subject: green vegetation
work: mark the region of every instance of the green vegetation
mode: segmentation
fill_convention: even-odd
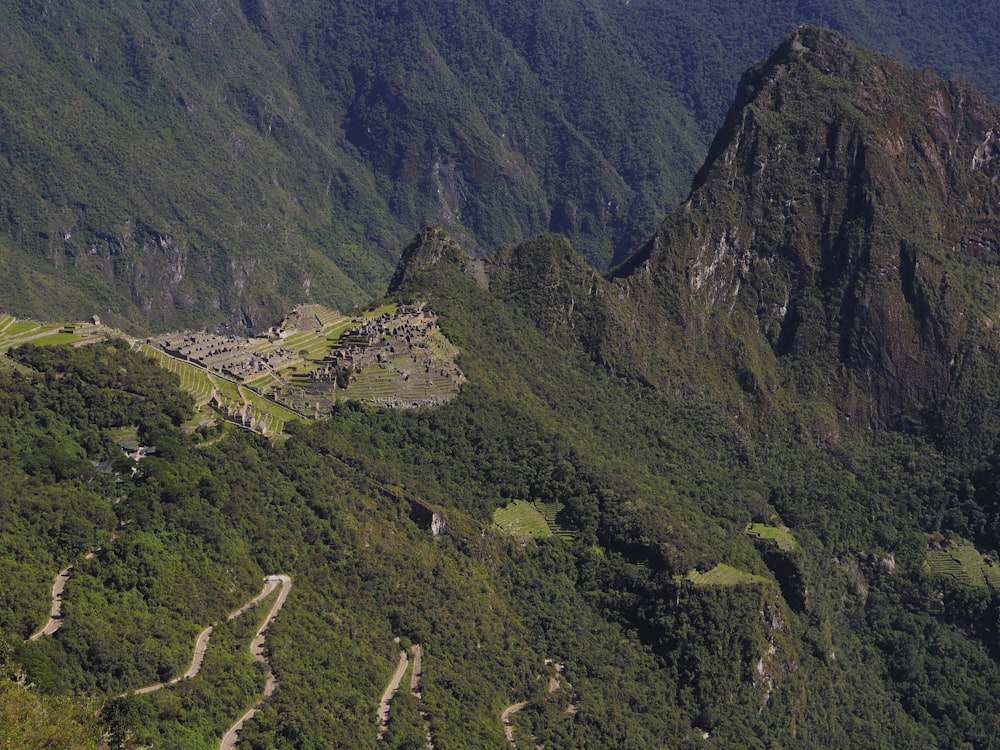
[[[744,218],[764,213],[746,234],[726,172],[707,171],[689,210],[667,222],[644,256],[614,280],[603,279],[554,234],[503,248],[485,262],[470,261],[437,229],[420,234],[392,286],[393,302],[432,300],[442,333],[461,350],[464,387],[447,405],[401,410],[340,398],[315,422],[272,411],[265,389],[303,372],[344,330],[345,320],[317,306],[301,311],[309,325],[273,335],[298,347],[274,371],[247,379],[170,364],[172,372],[118,338],[79,347],[31,343],[85,332],[0,319],[11,364],[0,368],[0,675],[19,715],[0,723],[14,745],[34,742],[47,710],[60,705],[81,746],[208,748],[261,693],[267,668],[245,650],[264,608],[229,622],[226,615],[257,592],[264,574],[286,572],[297,582],[264,648],[279,685],[240,738],[253,748],[372,747],[377,701],[399,656],[393,637],[424,648],[419,700],[403,688],[386,737],[391,747],[423,747],[425,727],[440,750],[502,748],[501,710],[521,700],[516,738],[550,747],[699,748],[710,738],[722,747],[992,747],[1000,730],[996,568],[979,553],[1000,541],[998,427],[988,406],[997,379],[989,328],[950,338],[960,319],[977,320],[992,292],[960,289],[987,261],[970,258],[966,276],[945,274],[942,248],[909,254],[920,225],[920,200],[906,200],[898,217],[879,203],[893,188],[917,196],[917,182],[882,180],[874,122],[858,116],[844,135],[826,128],[856,110],[844,81],[825,71],[875,58],[814,30],[804,30],[809,68],[746,78],[788,106],[789,122],[760,101],[743,122],[758,127],[748,160],[731,162],[740,179],[769,179],[803,197],[797,211],[761,181]],[[296,269],[334,274],[292,228],[340,253],[373,286],[377,275],[360,254],[361,213],[376,190],[360,164],[373,163],[398,215],[421,216],[418,197],[443,195],[421,175],[475,177],[521,206],[553,193],[551,222],[581,232],[589,214],[571,196],[603,196],[619,179],[591,182],[581,165],[600,161],[586,143],[652,114],[580,88],[624,69],[584,42],[614,28],[607,19],[645,4],[584,5],[570,26],[532,5],[533,36],[517,23],[497,38],[486,12],[462,17],[481,32],[475,46],[455,44],[457,5],[245,4],[215,7],[217,25],[204,23],[203,8],[121,9],[114,29],[57,24],[35,8],[0,11],[15,59],[61,61],[90,83],[91,98],[60,104],[52,119],[100,117],[154,139],[134,146],[222,172],[242,193],[235,204],[205,186],[197,196],[160,184],[178,228],[121,222],[114,196],[93,183],[47,181],[47,193],[23,191],[5,213],[8,233],[44,250],[91,230],[52,223],[42,239],[25,228],[33,209],[93,196],[92,226],[113,227],[79,264],[129,257],[130,242],[156,249],[158,268],[193,306],[212,287],[220,309],[273,321],[283,295],[307,286]],[[482,76],[481,55],[510,63],[497,74],[559,81],[557,59],[572,60],[581,75],[559,94],[517,104],[547,115],[534,129],[520,126],[507,97],[481,97],[480,118],[468,116],[453,78],[496,92],[507,80]],[[800,174],[762,149],[782,127],[796,133],[803,155],[831,155],[827,172]],[[148,95],[156,95],[171,125],[187,118],[226,137],[208,162],[178,128],[140,117]],[[224,258],[245,298],[213,283],[207,256],[255,227],[248,267]],[[195,636],[210,622],[217,625],[200,675],[147,695],[117,697],[184,672]],[[211,398],[259,431],[285,430],[285,440],[197,422],[195,407]],[[516,148],[531,143],[555,166],[526,196],[504,173],[530,173]],[[25,643],[47,617],[54,574],[72,564],[58,631]],[[298,62],[282,86],[249,87],[293,42]],[[28,180],[16,167],[45,149],[20,148],[5,129],[3,180]],[[127,149],[87,171],[139,184]],[[500,216],[471,190],[462,216],[497,231]],[[888,362],[912,366],[878,392],[858,376]],[[119,314],[150,300],[122,300],[102,275],[93,299]],[[948,362],[954,340],[964,342],[940,399],[928,361]],[[258,51],[205,63],[204,49],[232,30],[230,51]],[[27,45],[16,33],[26,23],[43,39],[82,38],[69,45]],[[328,140],[331,101],[352,146]],[[768,238],[785,210],[803,222],[787,236]],[[686,263],[693,236],[720,262]],[[183,241],[198,278],[168,262]],[[358,224],[342,236],[329,223],[336,206]],[[565,665],[561,689],[550,695],[548,659]],[[889,217],[870,235],[853,211]],[[764,325],[787,300],[788,332]],[[2,116],[32,118],[39,102],[30,99]],[[957,83],[965,108],[994,111]],[[906,78],[915,92],[942,85],[922,74]],[[896,306],[855,305],[900,290]],[[237,102],[236,122],[211,107],[219,100]],[[136,462],[121,449],[135,444],[157,449]],[[893,313],[892,348],[874,334]],[[993,181],[978,175],[977,194],[989,206]],[[102,31],[132,44],[91,47]],[[831,95],[795,97],[829,78]],[[314,171],[298,171],[292,154],[309,153]],[[303,259],[282,270],[283,242]],[[68,162],[103,147],[82,140]],[[203,72],[177,87],[172,69]],[[959,540],[928,555],[927,538]],[[637,156],[625,135],[609,148]],[[181,236],[187,216],[205,233]],[[846,216],[837,230],[809,223]],[[291,17],[319,21],[297,34]],[[397,57],[378,52],[402,38]],[[879,429],[889,413],[900,430]],[[149,273],[121,262],[119,273]]]
[[[514,500],[504,508],[498,508],[493,515],[493,523],[504,532],[513,536],[528,538],[542,538],[552,536],[552,532],[546,519],[538,509],[531,503],[521,500]]]
[[[793,723],[806,746],[849,740],[847,716],[868,720],[870,746],[922,745],[927,738],[982,740],[996,700],[996,667],[985,659],[978,621],[966,620],[967,637],[948,624],[981,612],[982,603],[950,601],[945,614],[920,609],[923,554],[909,551],[924,529],[964,524],[956,466],[915,438],[853,435],[833,449],[812,448],[794,437],[746,452],[746,437],[709,404],[658,395],[583,364],[521,313],[457,276],[440,304],[447,335],[462,343],[470,381],[457,401],[437,409],[403,412],[341,402],[329,421],[291,425],[287,441],[272,443],[245,431],[185,435],[176,427],[191,417],[192,400],[179,392],[179,379],[117,342],[87,347],[23,347],[12,352],[35,376],[1,375],[0,406],[5,438],[2,528],[4,589],[0,623],[14,644],[44,622],[53,573],[76,562],[65,594],[63,626],[54,636],[15,647],[13,655],[42,695],[96,694],[108,700],[102,720],[125,726],[131,742],[172,748],[215,747],[221,732],[261,694],[263,676],[244,649],[253,617],[225,623],[227,613],[258,591],[262,574],[282,570],[297,582],[265,645],[280,686],[242,735],[250,747],[336,743],[343,747],[371,747],[376,703],[397,660],[393,633],[424,645],[422,699],[411,705],[405,693],[391,721],[394,738],[422,740],[424,711],[436,747],[493,748],[504,743],[498,716],[505,705],[537,695],[516,722],[548,746],[683,747],[706,730],[734,745],[757,737],[786,737]],[[753,517],[783,517],[794,525],[810,593],[807,611],[786,606],[746,528]],[[926,667],[948,671],[947,691],[905,692],[925,675],[915,664],[894,672],[901,649],[926,649],[914,634],[947,642],[950,655]],[[118,703],[113,696],[184,672],[195,636],[207,622],[219,622],[200,677]],[[525,545],[491,529],[504,513],[503,496],[536,498],[511,508],[544,535],[555,522],[573,534]],[[92,475],[89,459],[111,458],[130,469],[116,444],[133,440],[159,449],[120,476]],[[546,699],[547,657],[563,661],[578,713],[566,715],[569,696]],[[952,711],[955,721],[926,723],[917,711],[946,701],[989,711]],[[441,511],[446,526],[436,539],[415,509],[415,502]],[[867,597],[844,595],[847,568],[863,578]],[[897,571],[859,552],[894,549]],[[795,708],[806,680],[817,695],[806,715]],[[764,711],[757,673],[757,661],[774,685]],[[885,609],[880,603],[905,595],[915,610]]]
[[[24,686],[0,680],[0,748],[58,748],[62,750],[97,750],[110,747],[105,741],[102,729],[93,712],[71,700],[40,695]]]
[[[54,14],[44,7],[13,5],[0,10],[1,41],[10,61],[0,75],[0,194],[6,196],[0,226],[0,297],[22,316],[84,318],[98,311],[112,326],[162,330],[219,325],[263,330],[292,304],[307,298],[342,310],[382,293],[403,239],[428,222],[442,222],[483,250],[547,230],[563,232],[599,268],[622,261],[653,232],[665,209],[681,202],[733,97],[740,73],[802,22],[831,26],[914,64],[966,76],[995,98],[1000,92],[992,54],[997,11],[961,3],[836,2],[791,4],[517,1],[498,6],[479,0],[421,0],[402,9],[346,2],[279,4],[226,0],[211,10],[187,0],[162,11],[115,0],[102,6],[72,1]]]

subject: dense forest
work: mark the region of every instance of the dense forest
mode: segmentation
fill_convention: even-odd
[[[694,747],[707,732],[722,746],[990,746],[996,736],[1000,679],[995,650],[997,595],[986,581],[997,561],[979,556],[980,585],[938,571],[927,562],[950,545],[996,549],[995,458],[960,461],[918,437],[847,430],[834,443],[806,441],[786,427],[764,439],[705,399],[671,396],[616,378],[545,334],[522,308],[484,292],[456,268],[434,267],[407,283],[436,294],[443,327],[460,347],[470,382],[456,402],[433,410],[397,411],[345,403],[326,421],[292,426],[286,440],[272,441],[232,428],[206,428],[187,435],[175,426],[191,406],[168,375],[115,341],[78,349],[25,347],[10,353],[20,367],[3,378],[4,593],[0,612],[9,672],[29,681],[37,701],[70,694],[99,711],[101,726],[88,730],[118,746],[210,747],[263,690],[263,674],[244,648],[255,624],[224,616],[255,593],[264,574],[287,573],[296,583],[265,644],[280,687],[240,736],[247,747],[372,746],[376,703],[396,660],[395,636],[424,648],[421,694],[394,700],[384,741],[390,747],[422,747],[425,722],[436,747],[498,747],[504,743],[499,713],[516,702],[529,702],[513,719],[515,737],[556,747]],[[555,520],[567,533],[531,541],[509,535],[491,521],[513,498],[562,505]],[[115,696],[184,672],[195,636],[209,622],[217,625],[199,676],[147,695]],[[52,576],[72,562],[61,627],[54,635],[20,644],[44,622]],[[113,436],[124,425],[157,451],[135,464],[122,456]],[[746,532],[749,523],[788,528],[795,539],[787,549]],[[560,688],[549,693],[547,659],[565,665]],[[722,564],[738,572],[735,584],[702,577]],[[436,537],[425,520],[429,511],[441,514],[445,527]]]

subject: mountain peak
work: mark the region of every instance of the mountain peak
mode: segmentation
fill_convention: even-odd
[[[846,416],[875,425],[898,425],[923,412],[954,384],[950,370],[975,339],[996,327],[996,300],[986,299],[981,282],[970,277],[970,266],[1000,251],[1000,109],[962,80],[947,81],[928,70],[908,69],[890,58],[858,46],[832,31],[803,26],[788,36],[776,50],[742,77],[736,99],[685,204],[667,218],[653,239],[613,275],[632,294],[653,293],[679,322],[689,341],[728,339],[740,348],[763,346],[758,355],[793,361],[838,383]],[[970,287],[958,289],[964,277]]]
[[[463,267],[470,258],[454,238],[441,226],[434,225],[423,228],[404,249],[388,289],[390,294],[398,291],[416,274],[443,262]]]

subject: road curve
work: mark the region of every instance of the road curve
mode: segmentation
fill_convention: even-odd
[[[263,648],[267,629],[285,603],[293,581],[288,575],[279,574],[266,577],[262,593],[251,602],[232,614],[229,619],[234,619],[255,603],[259,602],[280,585],[281,591],[248,647],[257,662],[268,663]],[[246,721],[250,720],[262,707],[264,703],[276,690],[278,683],[273,673],[269,669],[262,698],[236,721],[225,734],[220,743],[220,750],[234,750],[240,732]]]
[[[153,692],[186,679],[191,679],[199,673],[206,653],[209,640],[215,626],[207,626],[197,637],[193,651],[191,664],[185,673],[166,682],[157,683],[136,689],[132,694],[139,695]]]
[[[49,619],[43,627],[28,638],[26,642],[38,640],[42,637],[55,633],[62,626],[62,616],[61,612],[63,591],[73,569],[73,565],[69,565],[58,573],[54,580],[52,590],[52,598]]]
[[[396,670],[392,676],[381,698],[379,708],[377,714],[379,727],[379,731],[376,739],[381,742],[387,727],[388,717],[391,701],[400,683],[408,665],[408,657],[406,651],[401,648],[399,661]]]
[[[263,637],[262,633],[284,603],[291,580],[289,576],[266,576],[262,592],[228,616],[227,622],[235,619],[270,594],[279,584],[285,587],[261,627],[257,632],[251,645],[251,650],[258,661],[263,661],[262,651]],[[196,640],[190,665],[183,674],[168,681],[148,685],[128,692],[119,697],[130,694],[137,695],[151,693],[187,679],[192,679],[199,673],[205,657],[210,638],[214,630],[214,625],[210,625],[201,631]],[[259,641],[256,652],[253,643]]]
[[[527,706],[527,701],[511,704],[502,713],[501,720],[506,738],[512,746],[515,744],[513,734],[513,726],[511,720],[511,715]]]

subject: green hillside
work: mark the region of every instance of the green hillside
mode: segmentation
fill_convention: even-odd
[[[420,698],[404,694],[390,704],[388,744],[399,748],[428,728],[436,747],[502,747],[504,708],[528,701],[511,719],[515,732],[552,746],[693,747],[706,732],[728,746],[796,738],[804,746],[890,746],[989,742],[1000,674],[989,653],[988,604],[925,574],[925,531],[940,527],[969,538],[977,533],[961,485],[967,472],[918,438],[846,431],[835,446],[803,443],[792,432],[759,442],[710,401],[658,393],[587,365],[519,310],[478,287],[458,266],[433,266],[419,278],[423,293],[434,290],[443,329],[461,347],[469,382],[455,401],[434,409],[398,412],[345,401],[327,421],[291,425],[289,440],[276,443],[242,430],[186,435],[178,429],[192,408],[172,375],[122,346],[46,347],[13,353],[37,375],[3,374],[3,574],[6,581],[0,625],[14,662],[41,695],[87,695],[126,746],[213,748],[233,721],[263,695],[264,675],[245,650],[256,623],[226,617],[257,593],[264,575],[287,573],[295,583],[266,635],[265,650],[279,686],[240,734],[250,747],[372,746],[377,703],[398,660],[397,635],[423,647]],[[794,535],[810,594],[807,610],[792,609],[772,581],[782,574],[745,531],[749,521],[783,517]],[[560,502],[558,520],[570,534],[524,542],[492,526],[510,497],[531,497],[545,513]],[[45,622],[53,576],[70,563],[61,627],[54,634],[21,644]],[[115,696],[180,676],[189,665],[196,635],[215,624],[199,675],[144,695]],[[121,456],[122,425],[133,425],[138,442],[158,449],[135,464]],[[573,696],[547,696],[548,658],[563,663]],[[99,459],[110,459],[118,475],[94,471]],[[943,611],[933,603],[940,584],[948,603]]]
[[[22,317],[83,319],[96,312],[112,325],[137,331],[207,326],[263,330],[295,303],[316,302],[341,310],[381,294],[406,239],[427,223],[443,224],[466,248],[479,253],[545,231],[561,232],[593,264],[602,269],[625,259],[684,196],[736,89],[739,75],[796,25],[806,22],[838,27],[856,39],[948,74],[964,74],[994,98],[1000,91],[993,55],[997,11],[967,4],[877,2],[718,4],[607,0],[488,3],[477,0],[396,3],[184,1],[149,7],[117,0],[104,3],[0,3],[0,291],[5,309]]]
[[[636,224],[588,224],[611,184],[639,206],[674,180],[651,150],[644,164],[660,181],[635,187],[607,154],[640,155],[650,110],[629,109],[592,81],[620,78],[642,38],[613,19],[659,5],[588,1],[569,20],[542,7],[375,4],[249,2],[133,8],[39,4],[7,7],[0,18],[6,83],[43,71],[54,120],[78,148],[18,127],[2,130],[7,182],[4,294],[12,301],[0,320],[0,484],[0,746],[210,749],[237,728],[241,748],[676,748],[993,748],[1000,729],[997,550],[1000,538],[996,312],[998,109],[969,86],[913,71],[824,29],[800,28],[748,73],[686,201],[628,262],[607,275],[586,260],[608,259]],[[104,322],[32,323],[21,306],[61,306],[60,321],[81,301]],[[362,298],[389,283],[379,308],[337,315],[329,300]],[[407,243],[390,280],[390,259],[431,204],[445,214]],[[8,122],[44,112],[42,94],[0,108]],[[188,117],[216,141],[206,152],[180,123]],[[240,337],[195,325],[227,322],[260,334]],[[128,341],[109,328],[133,316],[128,334],[175,331]],[[465,251],[484,237],[509,240],[487,255]],[[96,135],[137,127],[120,150]],[[66,69],[89,89],[79,101],[63,85]],[[722,15],[702,44],[729,33]],[[160,127],[148,96],[172,119]],[[140,166],[155,153],[163,171]],[[166,165],[191,164],[186,179]]]

